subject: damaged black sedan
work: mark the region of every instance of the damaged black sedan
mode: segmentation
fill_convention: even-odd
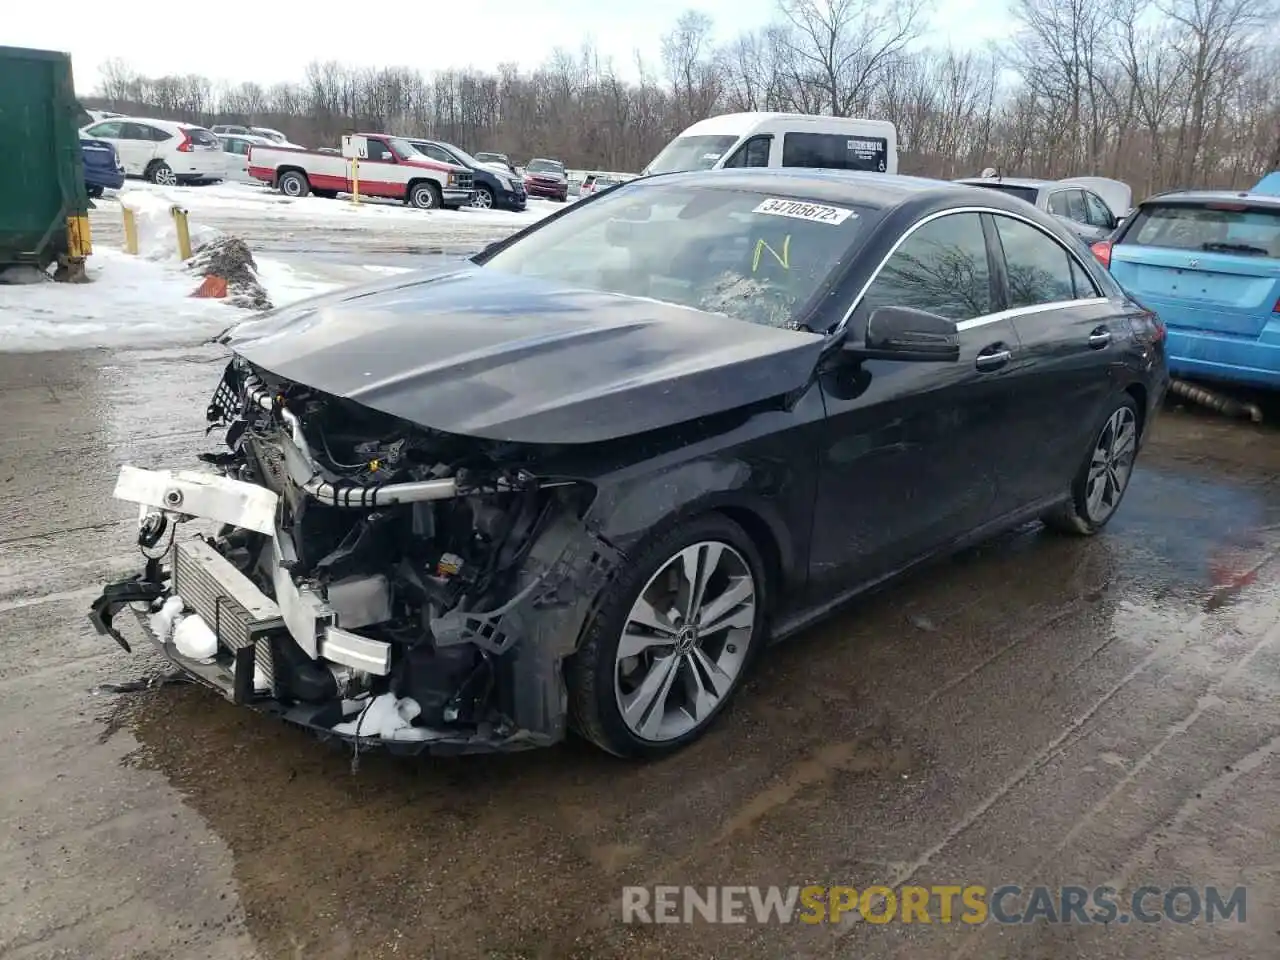
[[[115,496],[139,505],[143,573],[106,588],[91,610],[96,627],[129,648],[118,615],[128,607],[173,662],[231,699],[335,738],[407,752],[469,752],[551,745],[572,729],[614,754],[652,757],[699,737],[730,700],[768,639],[784,637],[888,576],[1030,518],[1082,535],[1098,531],[1116,511],[1166,384],[1161,327],[1050,217],[989,191],[903,177],[747,169],[653,177],[623,185],[548,218],[452,270],[402,277],[296,304],[240,326],[226,338],[233,354],[207,410],[220,444],[196,471],[122,470]]]

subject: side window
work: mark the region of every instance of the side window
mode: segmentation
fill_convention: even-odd
[[[875,171],[883,172],[887,169],[888,147],[886,138],[855,136],[841,134],[785,133],[783,140],[782,167],[797,167]]]
[[[162,142],[170,139],[172,135],[168,132],[158,128],[146,125],[139,125],[141,132],[139,139],[149,140],[155,142]]]
[[[1008,217],[996,215],[994,219],[1004,252],[1009,286],[1009,308],[1017,308],[1076,299],[1072,260],[1065,248],[1047,234],[1028,224]]]
[[[765,167],[769,166],[769,156],[772,139],[771,135],[753,137],[745,143],[723,164],[724,168]]]
[[[1086,270],[1075,260],[1071,259],[1070,265],[1072,273],[1074,291],[1076,299],[1087,299],[1099,297],[1101,294],[1092,278],[1088,274]]]
[[[1067,192],[1067,198],[1068,216],[1071,220],[1082,223],[1089,223],[1084,202],[1083,192],[1080,190],[1071,190]]]
[[[91,137],[98,137],[110,139],[118,139],[122,138],[122,129],[124,125],[119,122],[113,121],[96,125],[87,131]]]
[[[1067,201],[1069,191],[1062,190],[1050,194],[1048,202],[1048,211],[1056,215],[1066,217],[1070,216]]]
[[[1103,228],[1110,228],[1114,226],[1114,217],[1107,205],[1095,194],[1085,190],[1083,195],[1089,224]]]
[[[390,149],[384,141],[373,139],[367,139],[367,145],[368,159],[372,161],[381,161],[394,162],[394,156]]]
[[[425,145],[425,153],[429,158],[438,162],[447,163],[455,163],[452,157],[439,147],[432,145]]]
[[[891,256],[866,292],[862,302],[869,311],[884,306],[910,307],[935,313],[957,322],[988,314],[993,311],[986,243],[979,215],[974,212],[948,215],[929,222],[914,231]]]
[[[123,123],[120,135],[121,139],[137,141],[148,141],[151,139],[146,127],[140,124],[134,123]]]

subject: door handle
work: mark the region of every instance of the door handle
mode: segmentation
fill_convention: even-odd
[[[1104,327],[1098,327],[1090,335],[1088,339],[1088,344],[1091,349],[1100,349],[1106,347],[1112,341],[1112,335],[1110,331]]]
[[[980,353],[975,360],[975,365],[978,370],[985,372],[992,371],[1002,368],[1010,361],[1012,354],[1010,350],[1002,345],[998,345],[994,348],[988,348],[988,352]]]

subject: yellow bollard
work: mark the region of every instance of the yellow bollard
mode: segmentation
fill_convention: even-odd
[[[92,254],[92,244],[90,223],[87,216],[74,216],[67,218],[68,242],[68,256],[73,259],[82,259]]]
[[[184,262],[192,257],[187,211],[175,204],[170,210],[176,226],[178,251],[180,258]]]
[[[132,255],[138,255],[138,241],[135,215],[134,210],[127,206],[122,206],[125,243],[125,251]]]
[[[359,193],[359,185],[358,158],[352,158],[352,179],[353,185],[352,202],[357,204],[360,202]]]

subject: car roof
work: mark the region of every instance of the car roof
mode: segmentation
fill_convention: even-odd
[[[804,168],[738,168],[653,175],[626,182],[632,184],[660,182],[678,182],[693,187],[707,185],[761,191],[776,190],[835,204],[847,203],[887,210],[909,202],[950,201],[959,206],[967,202],[981,206],[1003,209],[1022,214],[1026,207],[1024,202],[1001,192],[955,182],[896,174]]]
[[[1059,183],[1060,181],[1032,178],[1002,177],[974,177],[970,178],[961,178],[953,182],[965,184],[997,187],[1003,185],[1033,189],[1039,189]],[[1079,184],[1067,184],[1071,186],[1079,187]]]
[[[1189,204],[1206,203],[1237,203],[1242,200],[1252,204],[1280,209],[1280,196],[1246,191],[1206,190],[1190,190],[1186,191],[1173,191],[1153,195],[1144,199],[1140,205],[1152,203],[1185,203]]]
[[[529,163],[542,162],[555,164],[563,166],[563,162],[559,160],[550,158],[535,157],[528,161]]]

